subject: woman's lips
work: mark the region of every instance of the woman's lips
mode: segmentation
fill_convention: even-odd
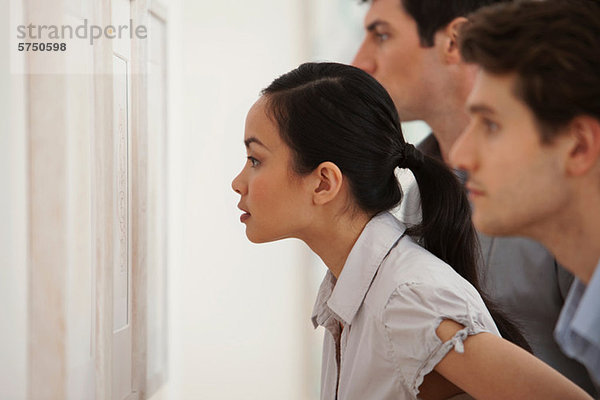
[[[243,212],[243,213],[240,217],[240,222],[244,222],[250,217],[250,213],[244,209],[241,205],[241,201],[237,206],[239,210]]]

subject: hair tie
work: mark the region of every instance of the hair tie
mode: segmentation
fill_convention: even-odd
[[[402,168],[406,168],[410,169],[418,167],[424,162],[424,156],[422,152],[415,148],[415,146],[409,143],[405,143],[398,153],[398,160],[397,165]]]

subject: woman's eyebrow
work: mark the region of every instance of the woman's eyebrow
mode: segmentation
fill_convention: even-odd
[[[251,143],[255,143],[263,147],[268,150],[269,150],[267,146],[262,143],[259,139],[253,136],[244,140],[244,145],[245,143],[246,148],[250,148],[249,147]]]

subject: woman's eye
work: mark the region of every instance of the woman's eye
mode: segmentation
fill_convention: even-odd
[[[250,163],[252,167],[256,167],[261,163],[257,159],[251,156],[248,156],[247,158]]]

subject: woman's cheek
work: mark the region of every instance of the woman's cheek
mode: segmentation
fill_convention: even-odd
[[[265,179],[264,177],[255,177],[252,182],[252,200],[255,205],[258,203],[263,203],[268,200],[271,196],[269,179]]]

